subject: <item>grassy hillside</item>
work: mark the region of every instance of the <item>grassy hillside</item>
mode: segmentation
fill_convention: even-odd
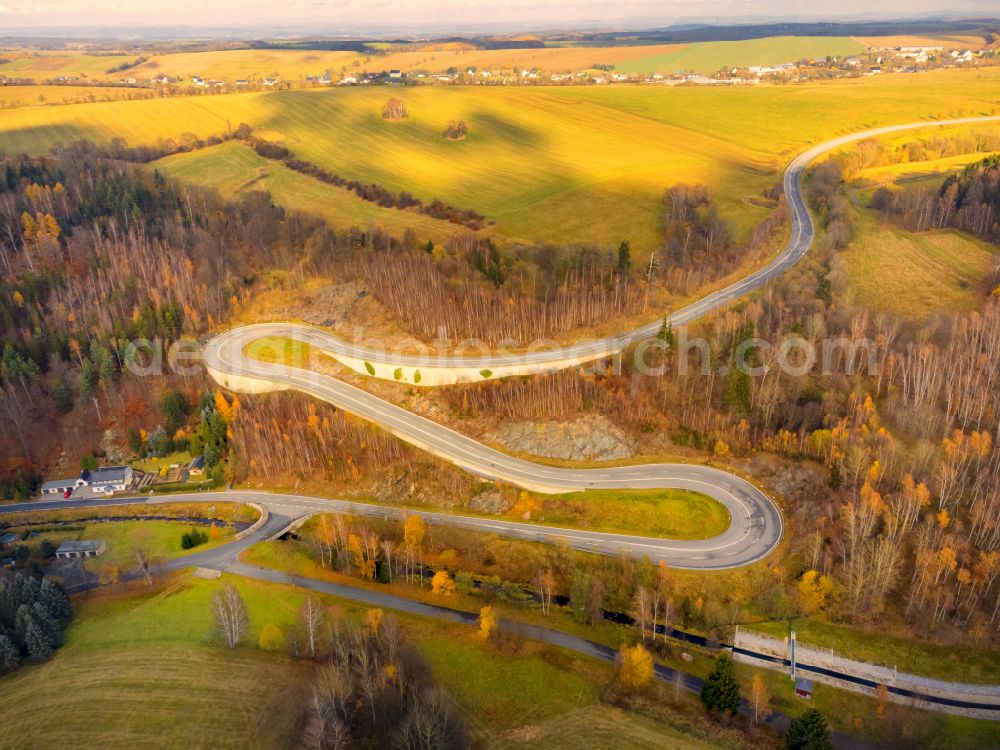
[[[350,227],[355,225],[364,228],[380,226],[398,237],[411,227],[422,241],[429,239],[441,244],[461,229],[455,225],[409,210],[390,209],[362,199],[349,190],[329,185],[260,157],[250,148],[238,142],[230,141],[217,146],[190,153],[179,154],[154,162],[149,166],[171,177],[217,190],[228,198],[252,190],[264,190],[270,193],[274,202],[291,209],[318,215],[335,227]]]
[[[990,245],[955,230],[935,230],[919,233],[911,233],[880,221],[875,217],[866,215],[858,219],[855,239],[841,255],[853,290],[864,304],[873,310],[890,309],[915,320],[922,320],[939,310],[969,311],[978,307],[982,300],[982,293],[977,287],[991,267],[996,249]]]
[[[717,193],[722,213],[746,233],[767,211],[747,203],[776,181],[788,159],[808,144],[847,131],[889,123],[1000,111],[996,98],[1000,69],[948,71],[821,84],[724,90],[703,88],[577,87],[505,88],[421,87],[394,93],[406,99],[411,116],[403,122],[384,122],[378,114],[390,92],[382,88],[303,90],[20,109],[0,113],[0,149],[43,153],[55,142],[86,138],[103,142],[118,134],[134,145],[190,131],[200,135],[223,132],[243,121],[282,139],[294,154],[353,178],[478,210],[498,222],[497,231],[512,239],[565,242],[592,242],[611,247],[628,238],[638,256],[659,244],[661,200],[665,188],[677,182],[705,182]],[[441,136],[450,118],[466,120],[470,136],[456,143]]]
[[[947,176],[962,169],[969,164],[976,163],[989,156],[989,152],[974,152],[917,162],[903,162],[872,167],[860,171],[856,178],[867,186],[887,186],[896,185],[910,189],[919,186],[938,188]]]
[[[12,52],[2,52],[0,56],[10,62],[0,63],[0,75],[41,79],[47,79],[62,76],[74,76],[102,80],[108,77],[106,70],[136,60],[137,55],[90,55],[76,52],[19,50]],[[126,77],[128,73],[115,74],[117,78]]]
[[[51,748],[67,746],[114,748],[152,747],[295,748],[311,681],[311,664],[258,650],[256,644],[261,628],[270,622],[285,630],[294,624],[305,593],[293,588],[232,577],[248,605],[251,631],[244,644],[230,651],[214,641],[210,601],[220,582],[188,578],[154,591],[76,600],[77,614],[67,633],[67,643],[46,665],[30,666],[0,680],[0,748],[21,748],[29,736],[32,747]],[[538,747],[537,736],[546,736],[580,710],[599,719],[603,732],[619,731],[642,740],[642,747],[712,748],[636,716],[599,705],[600,688],[610,677],[610,667],[530,643],[520,655],[504,656],[479,641],[472,628],[401,616],[407,632],[427,660],[436,680],[453,695],[483,746]],[[358,610],[348,602],[344,608],[350,613]]]
[[[350,67],[358,55],[352,52],[335,51],[285,50],[251,50],[247,49],[154,55],[146,62],[129,70],[128,74],[141,80],[164,74],[189,80],[192,76],[227,81],[242,79],[250,80],[271,77],[290,80],[304,79],[308,75],[319,75],[328,69],[337,73],[342,67]]]
[[[692,71],[705,74],[717,71],[725,67],[765,66],[793,62],[806,58],[816,58],[856,54],[865,51],[866,45],[851,37],[798,37],[790,36],[734,41],[711,42],[688,44],[679,49],[665,52],[654,52],[646,56],[630,59],[618,65],[617,69],[628,72],[654,72],[671,73],[681,71]]]
[[[0,86],[0,108],[8,107],[53,105],[60,104],[105,101],[126,98],[130,95],[147,93],[133,88],[118,87],[54,86]]]
[[[307,697],[309,671],[306,665],[249,647],[232,651],[214,643],[209,600],[219,582],[194,581],[150,594],[76,601],[77,614],[67,633],[67,643],[48,663],[23,669],[0,680],[0,714],[0,748],[21,748],[29,735],[34,747],[51,748],[72,744],[89,747],[124,748],[147,746],[154,737],[161,748],[177,746],[278,748],[295,746],[300,707]],[[255,634],[268,620],[286,626],[293,621],[302,596],[294,591],[275,599],[267,587],[247,583],[240,587],[247,602]]]

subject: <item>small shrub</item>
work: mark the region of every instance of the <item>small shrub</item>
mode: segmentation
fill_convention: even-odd
[[[369,375],[374,376],[375,374],[375,369],[372,363],[366,361],[364,364],[365,368]]]
[[[261,650],[272,652],[279,652],[284,650],[285,646],[285,638],[280,628],[272,623],[268,623],[262,629],[258,641],[258,645]]]
[[[451,120],[448,125],[444,133],[445,137],[451,140],[461,140],[465,138],[467,134],[467,126],[464,120]]]
[[[408,117],[408,112],[406,103],[400,99],[394,97],[389,99],[383,106],[381,114],[382,118],[386,120],[401,120]]]
[[[190,531],[183,534],[181,540],[181,548],[185,550],[191,549],[206,543],[208,540],[208,534],[203,531],[196,529],[191,529]]]

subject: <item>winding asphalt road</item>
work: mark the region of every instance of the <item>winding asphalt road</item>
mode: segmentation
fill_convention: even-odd
[[[233,543],[183,557],[165,565],[168,569],[200,565],[207,567],[223,567],[244,549],[257,542],[278,537],[310,516],[333,512],[388,520],[398,518],[408,511],[395,507],[346,500],[248,490],[223,491],[81,500],[43,500],[0,506],[0,514],[27,511],[54,510],[69,508],[114,506],[129,503],[147,504],[185,502],[213,503],[232,502],[258,505],[267,511],[268,517],[263,525]],[[692,552],[690,546],[700,543],[671,541],[654,537],[581,530],[445,512],[421,511],[420,515],[428,525],[454,527],[526,541],[566,544],[581,551],[617,556],[624,552],[635,557],[647,556],[654,562],[665,561],[673,567],[691,567],[692,559],[698,568],[711,569],[713,560],[720,564],[713,567],[726,567],[725,557],[713,558],[711,551],[703,553]]]
[[[617,336],[574,344],[554,350],[487,354],[476,357],[419,355],[383,351],[348,342],[320,329],[288,323],[257,324],[233,329],[210,340],[203,353],[206,368],[219,383],[237,391],[299,390],[379,425],[398,437],[478,475],[545,493],[563,493],[589,489],[672,488],[700,491],[722,503],[730,513],[731,525],[724,533],[711,539],[692,541],[640,540],[650,557],[666,559],[672,566],[699,569],[733,568],[747,565],[766,557],[780,541],[783,531],[781,514],[770,498],[756,486],[735,475],[705,466],[681,464],[653,464],[587,469],[556,468],[513,457],[335,378],[311,370],[269,363],[246,356],[245,346],[265,336],[301,340],[337,358],[413,368],[523,368],[538,373],[620,353],[625,347],[656,335],[662,322],[658,320]],[[845,135],[812,147],[792,160],[784,176],[784,188],[790,211],[791,236],[786,246],[773,260],[752,274],[668,316],[673,326],[683,325],[758,288],[783,273],[807,252],[816,233],[801,190],[805,168],[823,154],[857,140],[920,128],[1000,121],[1000,117],[979,117],[888,126]]]

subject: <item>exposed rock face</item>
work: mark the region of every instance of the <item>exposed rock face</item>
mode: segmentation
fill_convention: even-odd
[[[125,463],[127,457],[125,452],[122,447],[122,437],[120,431],[116,428],[112,427],[104,431],[100,443],[100,448],[109,464],[120,464]]]
[[[600,415],[587,415],[569,422],[524,422],[507,424],[486,435],[487,440],[498,443],[511,451],[552,458],[577,461],[622,459],[633,456],[630,442],[622,430]]]
[[[511,508],[512,503],[501,490],[495,489],[481,491],[470,499],[469,504],[469,509],[482,513],[496,514],[498,515],[504,513]]]

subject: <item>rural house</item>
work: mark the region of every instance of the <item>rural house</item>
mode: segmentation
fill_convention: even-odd
[[[132,468],[128,466],[111,466],[90,470],[84,470],[76,481],[76,487],[89,487],[94,494],[111,494],[116,491],[123,491],[130,488],[134,480],[134,473]]]
[[[57,549],[55,554],[57,559],[70,559],[98,557],[106,551],[106,543],[102,540],[94,540],[92,541],[67,541],[62,543]]]
[[[205,461],[203,455],[199,455],[191,460],[186,468],[189,476],[201,476],[204,472]]]
[[[77,485],[77,479],[61,479],[48,481],[42,484],[40,491],[41,495],[64,495],[68,491],[72,491]]]

